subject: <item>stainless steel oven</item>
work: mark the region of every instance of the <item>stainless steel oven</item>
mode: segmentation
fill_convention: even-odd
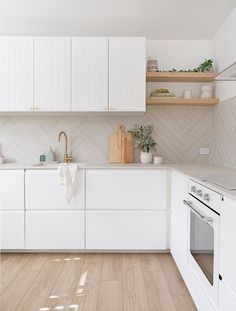
[[[191,269],[205,290],[209,298],[215,306],[217,306],[219,279],[219,231],[220,211],[220,207],[222,203],[222,195],[211,190],[193,181],[190,184],[188,200],[183,203],[188,206],[189,223],[188,234],[188,261]]]

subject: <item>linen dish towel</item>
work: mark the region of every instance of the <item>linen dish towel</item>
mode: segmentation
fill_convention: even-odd
[[[76,182],[78,179],[76,178],[78,173],[78,168],[77,164],[71,164],[63,163],[58,166],[59,183],[62,185],[64,185],[64,190],[66,199],[68,203],[70,202],[72,198],[75,193],[76,189],[78,186]]]

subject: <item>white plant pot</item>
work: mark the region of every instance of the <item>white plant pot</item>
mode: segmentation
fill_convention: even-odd
[[[140,152],[140,159],[141,163],[145,164],[149,164],[152,163],[153,159],[153,155],[151,151],[149,152]]]

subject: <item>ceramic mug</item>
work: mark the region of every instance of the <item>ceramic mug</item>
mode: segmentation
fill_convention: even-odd
[[[154,157],[154,164],[162,164],[163,162],[163,158],[161,157]]]

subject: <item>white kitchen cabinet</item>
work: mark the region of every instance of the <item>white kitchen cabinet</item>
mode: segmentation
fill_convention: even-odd
[[[105,170],[86,170],[86,209],[93,210],[167,210],[167,197],[168,173],[163,170],[112,169]]]
[[[72,49],[71,53],[72,57],[72,104],[71,111],[108,111],[108,37],[72,37]]]
[[[34,110],[47,111],[70,111],[70,47],[71,39],[68,37],[35,37],[34,40]]]
[[[33,37],[11,37],[5,36],[0,38],[0,111],[27,111],[32,109],[33,105]]]
[[[36,249],[38,250],[63,249],[67,250],[72,249],[83,249],[84,247],[85,236],[84,233],[84,211],[26,211],[25,246],[27,250]]]
[[[236,310],[236,296],[230,289],[224,281],[220,281],[219,288],[219,311],[232,311]]]
[[[86,249],[103,250],[162,250],[166,249],[166,230],[167,232],[166,224],[167,212],[163,211],[111,211],[86,211]]]
[[[235,224],[236,214],[236,202],[229,199],[225,198],[222,208],[220,212],[220,249],[219,272],[223,278],[224,281],[227,285],[232,291],[236,295],[236,247],[234,240],[236,236],[236,228]]]
[[[19,250],[24,249],[24,211],[0,211],[0,248],[6,250]]]
[[[69,204],[66,200],[64,192],[64,186],[59,184],[58,170],[26,170],[25,177],[25,206],[26,210],[60,210],[64,209],[68,210],[73,209],[84,209],[85,201],[85,174],[83,169],[78,171],[77,179],[75,182],[77,185],[77,189]]]
[[[146,45],[145,38],[141,37],[110,37],[109,40],[109,111],[146,111]]]
[[[0,170],[0,210],[24,210],[24,170]]]
[[[171,200],[171,235],[170,233],[171,239],[171,253],[184,279],[186,280],[188,274],[187,269],[188,261],[187,263],[188,240],[188,218],[187,207],[183,204],[183,200],[187,200],[188,192],[188,185],[189,179],[181,175],[176,173],[172,173]]]

